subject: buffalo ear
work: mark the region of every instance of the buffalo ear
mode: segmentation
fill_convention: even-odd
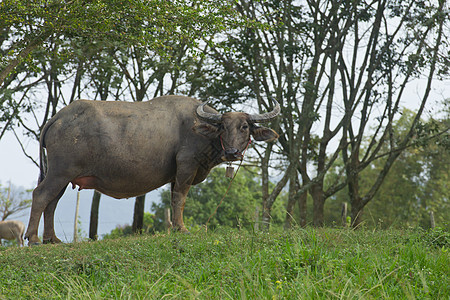
[[[212,124],[200,122],[201,123],[197,123],[192,127],[193,131],[199,134],[209,138],[216,138],[220,135],[220,131],[219,127],[212,125]]]
[[[269,128],[263,127],[254,126],[252,133],[253,138],[257,141],[261,141],[270,142],[275,140],[278,139],[279,135],[273,130]]]

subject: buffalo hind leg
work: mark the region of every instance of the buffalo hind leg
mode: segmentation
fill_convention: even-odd
[[[28,245],[40,244],[40,241],[38,237],[38,230],[40,219],[42,214],[49,204],[53,202],[56,199],[59,199],[62,195],[62,193],[67,185],[69,181],[64,180],[57,176],[48,176],[34,189],[32,199],[32,204],[30,216],[27,230],[25,235],[25,239],[28,239]],[[47,228],[47,232],[51,232],[50,228]],[[55,208],[56,207],[57,200],[54,204]],[[50,213],[51,209],[47,211]],[[49,218],[50,215],[47,214]]]
[[[60,241],[56,236],[54,229],[54,213],[58,202],[64,193],[66,188],[63,188],[55,199],[48,204],[44,211],[44,227],[43,242],[44,244],[53,243],[51,244],[57,243],[61,243],[61,239]]]

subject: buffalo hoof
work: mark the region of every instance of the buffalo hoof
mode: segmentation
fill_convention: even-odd
[[[28,245],[30,247],[32,247],[41,245],[41,243],[39,242],[29,242]]]

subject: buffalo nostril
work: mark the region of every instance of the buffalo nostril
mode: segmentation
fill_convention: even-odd
[[[230,148],[226,150],[225,149],[225,154],[232,155],[234,155],[238,153],[239,151],[238,149],[234,148]]]
[[[233,148],[229,148],[229,149],[224,150],[224,155],[222,158],[223,161],[235,161],[241,159],[242,159],[243,156],[241,152],[237,149]]]

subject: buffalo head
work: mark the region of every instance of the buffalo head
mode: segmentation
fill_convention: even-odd
[[[214,139],[219,138],[223,151],[222,160],[227,161],[233,161],[242,159],[243,153],[248,146],[251,140],[251,135],[255,141],[264,141],[269,142],[277,139],[279,135],[276,132],[269,128],[258,126],[255,124],[267,122],[275,118],[280,113],[280,105],[274,100],[275,104],[274,109],[270,112],[262,114],[249,114],[242,112],[229,112],[222,114],[211,112],[207,112],[204,108],[207,102],[200,104],[196,111],[198,117],[205,122],[198,123],[193,127],[194,131],[209,138]]]

